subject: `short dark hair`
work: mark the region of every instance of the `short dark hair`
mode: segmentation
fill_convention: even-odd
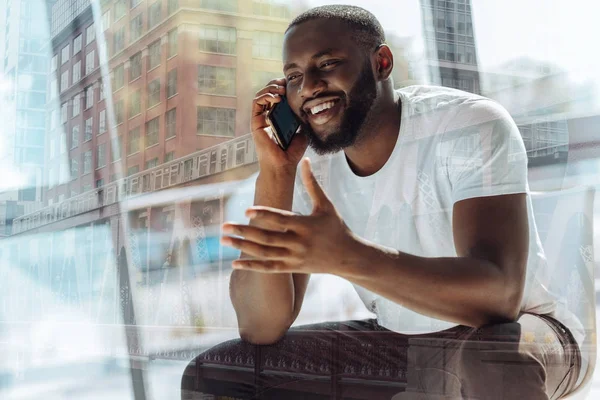
[[[292,28],[308,21],[319,19],[331,19],[341,21],[351,29],[353,36],[364,50],[369,51],[374,50],[375,47],[385,42],[385,33],[382,26],[374,15],[370,12],[360,7],[348,5],[326,5],[310,9],[299,15],[291,22],[286,30],[286,34]]]

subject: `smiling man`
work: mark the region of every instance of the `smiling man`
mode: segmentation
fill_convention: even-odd
[[[527,181],[527,158],[519,131],[506,111],[490,99],[441,87],[414,86],[395,91],[390,76],[395,62],[380,25],[369,11],[351,6],[324,6],[307,11],[291,22],[283,40],[284,78],[270,82],[254,99],[252,129],[261,170],[256,182],[255,205],[247,212],[251,224],[225,223],[223,244],[242,250],[243,256],[233,264],[230,292],[242,340],[226,342],[200,355],[187,369],[183,383],[184,391],[244,398],[293,398],[293,382],[306,378],[303,394],[339,395],[339,377],[389,382],[373,388],[362,398],[422,398],[414,396],[439,396],[443,398],[556,399],[574,389],[580,370],[580,354],[571,321],[555,314],[555,301],[538,278],[544,275],[546,264],[533,219]],[[311,273],[330,273],[351,281],[367,308],[378,317],[371,320],[333,322],[290,328],[300,311]],[[270,139],[264,113],[284,96],[303,124],[287,151],[283,151]],[[227,359],[232,366],[285,371],[291,378],[266,373],[258,379],[210,379],[206,362]],[[301,374],[314,374],[319,370],[337,384],[323,386]],[[321,185],[312,173],[311,164],[321,177]]]

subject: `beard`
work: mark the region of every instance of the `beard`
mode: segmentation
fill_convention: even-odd
[[[371,70],[370,62],[367,62],[363,68],[356,83],[347,97],[347,107],[344,111],[341,122],[338,129],[331,132],[323,140],[313,129],[309,123],[301,122],[301,130],[308,139],[308,144],[317,154],[322,155],[335,153],[355,144],[361,135],[362,129],[368,116],[377,95],[376,81]],[[325,93],[320,96],[330,95],[334,93]]]

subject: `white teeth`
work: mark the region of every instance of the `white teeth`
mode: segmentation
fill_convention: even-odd
[[[329,109],[333,107],[335,103],[334,101],[328,101],[323,103],[322,103],[311,108],[310,110],[313,115],[318,113],[324,110]]]

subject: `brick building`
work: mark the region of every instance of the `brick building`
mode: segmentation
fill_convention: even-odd
[[[102,1],[95,11],[88,0],[59,0],[52,6],[51,29],[53,54],[51,72],[55,78],[50,87],[48,149],[46,173],[47,190],[44,197],[45,205],[52,205],[112,182],[123,176],[129,176],[249,133],[250,105],[256,88],[281,73],[281,48],[282,36],[290,17],[290,11],[276,2],[252,0],[226,1],[158,0]],[[227,158],[227,154],[214,152],[199,161],[210,170]]]

